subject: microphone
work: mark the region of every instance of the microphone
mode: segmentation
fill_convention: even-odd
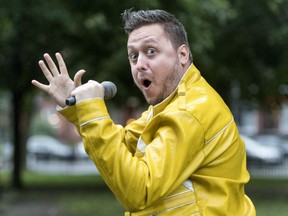
[[[117,87],[116,86],[113,82],[109,81],[104,81],[100,84],[103,86],[104,90],[104,99],[107,100],[112,98],[116,95],[117,91]],[[76,100],[75,96],[73,96],[65,100],[66,105],[71,106],[76,104]]]

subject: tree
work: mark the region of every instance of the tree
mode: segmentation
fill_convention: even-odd
[[[143,99],[135,85],[126,85],[133,82],[131,77],[126,48],[127,39],[122,28],[121,13],[126,9],[132,8],[139,9],[149,9],[158,8],[167,10],[175,14],[186,27],[195,63],[204,76],[230,105],[230,90],[233,82],[239,83],[242,97],[254,98],[263,104],[268,96],[279,96],[278,85],[287,84],[287,26],[287,0],[264,0],[260,3],[247,0],[240,1],[230,0],[204,0],[200,1],[176,0],[118,1],[117,6],[113,0],[102,1],[82,0],[61,1],[57,0],[44,1],[38,0],[1,0],[0,5],[0,65],[1,69],[0,90],[8,90],[11,94],[11,98],[13,122],[13,143],[15,144],[13,185],[21,188],[21,169],[26,138],[28,134],[27,127],[33,107],[31,105],[34,94],[39,91],[32,86],[30,82],[34,79],[47,83],[40,70],[37,63],[45,52],[52,54],[59,51],[64,55],[69,72],[73,76],[75,72],[82,68],[87,71],[82,82],[92,79],[100,81],[109,80],[115,82],[119,90],[114,100],[114,104],[123,104],[129,94]]]
[[[228,87],[230,82],[236,81],[240,83],[242,99],[252,99],[256,100],[261,104],[265,104],[267,97],[273,97],[278,100],[280,95],[278,90],[280,85],[288,82],[287,73],[287,53],[288,43],[286,39],[288,35],[288,18],[287,14],[288,6],[288,1],[274,1],[268,0],[259,2],[246,0],[242,1],[231,1],[231,5],[234,9],[235,14],[220,31],[220,34],[217,34],[214,41],[215,45],[215,49],[211,52],[215,60],[211,66],[216,69],[215,74],[221,74],[221,71],[225,71],[226,75],[216,78],[216,86],[227,85]]]
[[[28,135],[28,127],[30,119],[30,115],[33,109],[31,106],[34,93],[38,91],[31,84],[31,79],[36,79],[44,83],[47,83],[38,66],[37,62],[46,51],[51,54],[60,51],[64,56],[72,77],[79,67],[85,68],[88,72],[85,78],[85,80],[93,78],[98,80],[105,79],[115,81],[122,79],[122,86],[126,85],[125,77],[129,77],[126,72],[123,78],[120,74],[123,70],[128,71],[128,63],[125,63],[126,57],[125,53],[126,49],[125,43],[121,44],[125,39],[125,35],[117,37],[120,30],[119,25],[121,21],[120,14],[127,5],[123,3],[119,3],[115,8],[115,1],[69,1],[69,2],[54,0],[49,1],[31,0],[4,0],[0,2],[0,26],[1,30],[0,37],[0,67],[3,68],[0,83],[0,90],[5,90],[11,92],[12,140],[14,147],[14,165],[12,185],[17,188],[22,188],[21,172],[23,167],[25,147],[25,143]],[[119,91],[120,98],[124,98],[125,91]],[[124,66],[120,62],[124,62]],[[111,74],[116,71],[114,75]],[[121,45],[119,50],[120,41]]]
[[[57,0],[53,1],[37,1],[27,0],[19,1],[15,0],[9,1],[4,0],[0,2],[0,23],[1,33],[0,38],[1,42],[0,53],[0,65],[2,69],[0,83],[1,89],[8,90],[11,92],[12,122],[12,142],[14,145],[14,163],[13,178],[12,185],[18,188],[22,188],[21,173],[24,159],[25,143],[27,136],[27,132],[30,117],[33,92],[31,82],[32,78],[44,81],[37,64],[38,60],[43,53],[49,51],[55,52],[65,40],[70,31],[69,17],[62,5]]]

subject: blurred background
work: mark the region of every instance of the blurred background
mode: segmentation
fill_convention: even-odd
[[[195,64],[205,78],[221,95],[232,111],[247,149],[247,165],[251,175],[251,180],[245,190],[256,206],[258,216],[287,215],[288,209],[288,70],[288,0],[237,1],[233,0],[125,0],[121,1],[109,0],[104,1],[96,0],[52,0],[48,1],[34,0],[0,0],[0,193],[0,216],[28,216],[123,215],[124,211],[98,174],[96,169],[85,153],[79,136],[73,127],[57,114],[54,101],[49,100],[49,96],[38,90],[30,83],[33,78],[47,84],[37,63],[42,59],[44,52],[53,56],[57,52],[61,52],[72,77],[79,69],[85,69],[84,83],[92,78],[98,81],[111,80],[117,85],[118,92],[116,97],[106,103],[114,121],[123,125],[131,118],[137,118],[142,111],[147,108],[142,96],[133,83],[127,58],[126,47],[127,38],[123,30],[120,14],[126,9],[164,9],[176,15],[186,28]]]

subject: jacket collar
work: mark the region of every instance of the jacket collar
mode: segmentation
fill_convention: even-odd
[[[181,109],[185,109],[186,103],[186,91],[190,88],[189,86],[199,80],[201,77],[200,71],[196,68],[194,64],[192,63],[187,70],[183,76],[175,90],[165,99],[161,102],[154,106],[150,106],[149,110],[153,109],[153,111],[154,115],[160,112],[165,109],[165,108],[177,94],[178,98],[179,96],[179,108]]]

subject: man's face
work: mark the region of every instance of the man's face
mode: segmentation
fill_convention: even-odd
[[[134,81],[144,95],[148,104],[155,105],[162,101],[174,91],[183,75],[183,70],[181,70],[181,65],[179,61],[177,52],[173,46],[169,38],[165,34],[161,25],[157,24],[151,24],[139,28],[131,32],[129,36],[127,45],[129,61],[130,61],[131,70]]]

